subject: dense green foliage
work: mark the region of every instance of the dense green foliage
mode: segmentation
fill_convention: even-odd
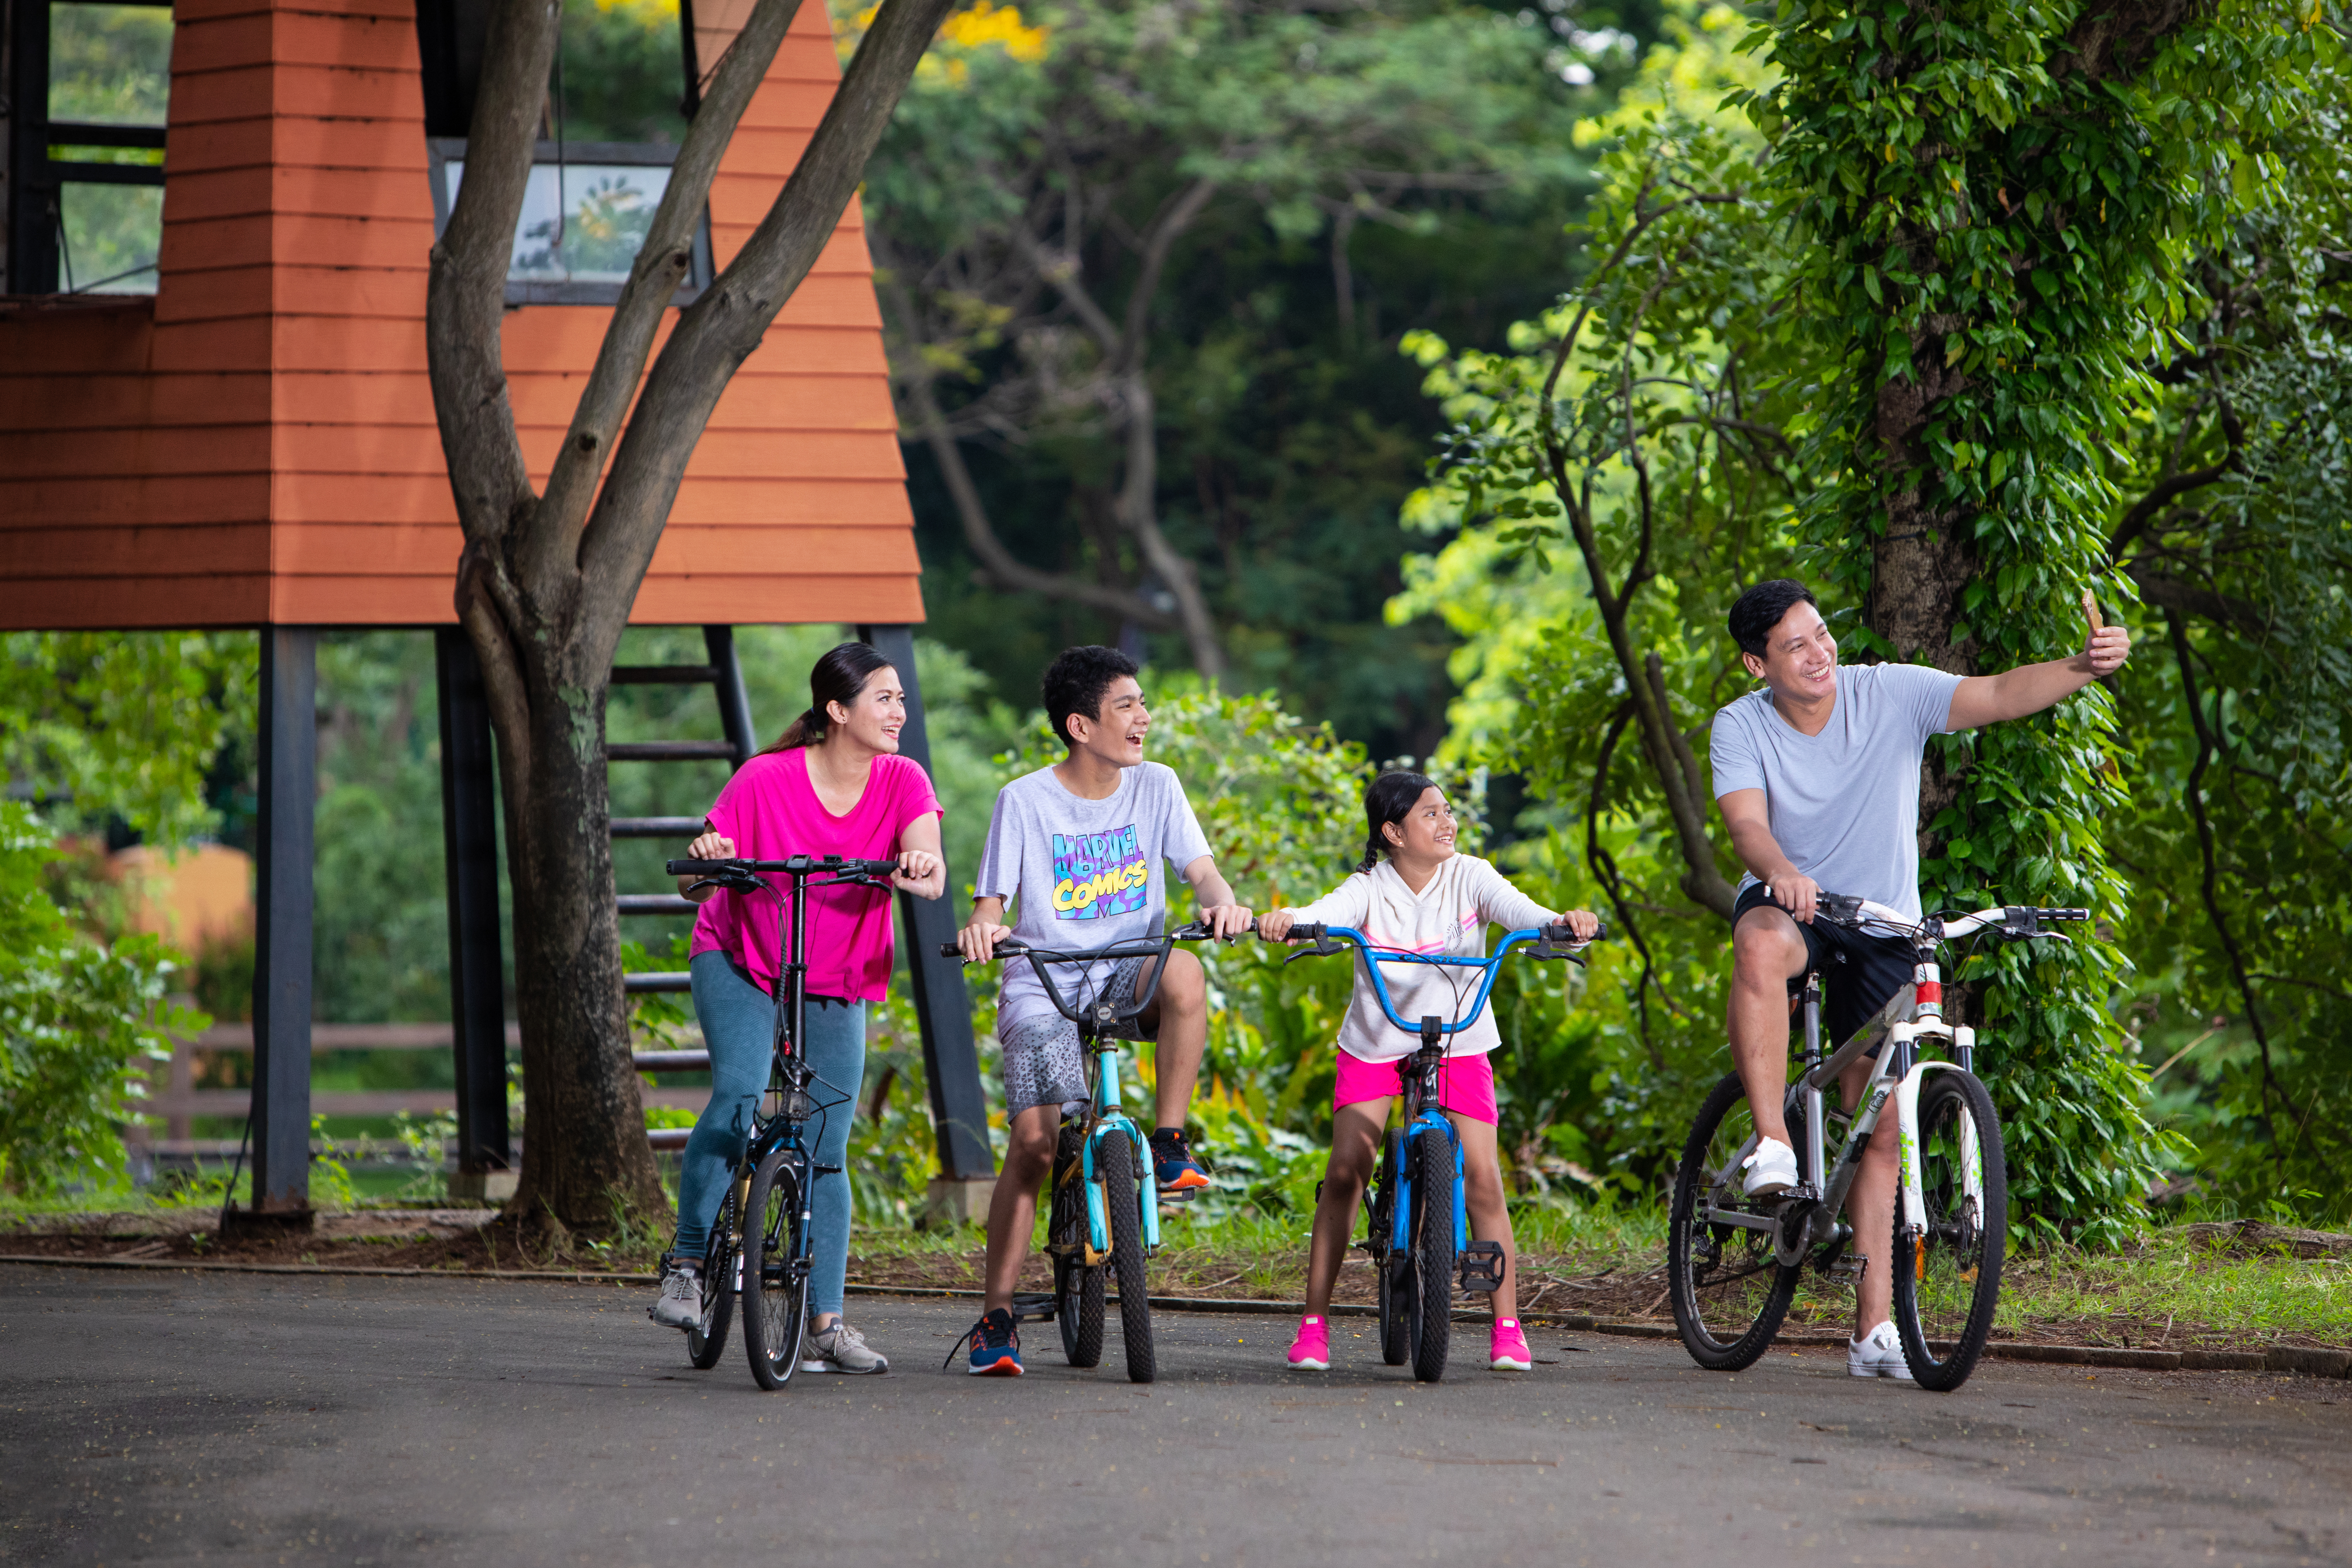
[[[1177,666],[1203,660],[1184,597],[1196,582],[1205,637],[1242,689],[1268,687],[1377,749],[1428,750],[1437,742],[1444,635],[1433,624],[1382,625],[1406,539],[1396,521],[1434,421],[1393,345],[1417,326],[1478,338],[1540,304],[1574,260],[1561,232],[1585,178],[1566,135],[1575,112],[1623,79],[1633,57],[1615,24],[1646,29],[1651,9],[1499,13],[1433,3],[1336,10],[1254,5],[1175,8],[1086,1],[1013,12],[982,5],[957,19],[908,93],[873,166],[866,196],[910,461],[933,626],[1016,700],[1059,645],[1125,638]],[[1008,581],[975,549],[956,469],[968,478],[976,525],[1049,586]]]

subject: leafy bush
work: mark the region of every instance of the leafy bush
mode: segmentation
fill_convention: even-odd
[[[0,1190],[28,1196],[51,1191],[71,1177],[120,1175],[125,1163],[118,1131],[143,1096],[146,1063],[170,1058],[164,1030],[190,1034],[208,1025],[208,1017],[165,1002],[167,984],[178,967],[175,957],[152,935],[130,935],[106,945],[84,940],[46,889],[43,869],[54,850],[41,819],[20,802],[0,801]]]

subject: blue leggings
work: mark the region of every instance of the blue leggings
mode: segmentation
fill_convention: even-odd
[[[742,1154],[758,1102],[770,1082],[775,1004],[770,995],[739,973],[723,952],[707,950],[689,960],[693,1001],[712,1063],[712,1092],[682,1155],[676,1255],[699,1259],[734,1166]],[[818,1176],[813,1190],[810,1312],[833,1315],[841,1312],[854,1201],[845,1170],[846,1152],[863,1077],[866,1046],[865,1003],[810,998],[804,1006],[803,1059],[821,1078],[850,1098],[813,1121],[814,1163],[844,1168],[844,1174]],[[822,1106],[839,1096],[818,1084],[815,1096]]]

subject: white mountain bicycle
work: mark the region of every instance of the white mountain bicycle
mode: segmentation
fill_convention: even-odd
[[[1800,1167],[1797,1187],[1756,1200],[1742,1195],[1741,1165],[1758,1142],[1745,1090],[1736,1071],[1716,1085],[1696,1120],[1676,1175],[1669,1233],[1670,1300],[1683,1342],[1703,1368],[1734,1371],[1751,1365],[1774,1341],[1808,1259],[1823,1273],[1837,1271],[1853,1233],[1839,1218],[1865,1148],[1891,1097],[1895,1102],[1901,1182],[1891,1248],[1894,1316],[1908,1367],[1921,1388],[1949,1392],[1969,1376],[1992,1327],[2004,1251],[2007,1190],[2000,1130],[1989,1092],[1974,1073],[1975,1030],[1943,1018],[1940,944],[1983,931],[2009,940],[2070,940],[2043,924],[2089,920],[2089,910],[2012,906],[1914,921],[1890,908],[1857,898],[1821,894],[1815,919],[1910,940],[1916,956],[1911,993],[1823,1060],[1820,1037],[1821,973],[1803,976],[1801,1018],[1805,1070],[1789,1085],[1784,1112]],[[1857,1113],[1831,1109],[1824,1093],[1873,1045],[1881,1046]],[[1827,1159],[1830,1125],[1843,1130],[1833,1167]],[[1939,1041],[1950,1059],[1923,1059],[1921,1047]]]

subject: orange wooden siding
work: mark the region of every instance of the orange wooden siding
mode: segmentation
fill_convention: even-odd
[[[159,291],[152,300],[0,304],[0,624],[12,628],[257,624],[416,625],[448,622],[459,540],[425,374],[424,318],[432,209],[415,31],[409,0],[178,0]],[[814,268],[721,398],[688,468],[632,617],[641,623],[921,620],[919,572],[861,217],[854,204]],[[772,204],[829,101],[839,74],[824,7],[804,5],[722,163],[709,202],[716,258],[729,262]],[[521,444],[534,479],[542,480],[602,340],[606,307],[534,305],[507,312],[502,346]],[[696,29],[706,70],[741,18],[712,5]]]

